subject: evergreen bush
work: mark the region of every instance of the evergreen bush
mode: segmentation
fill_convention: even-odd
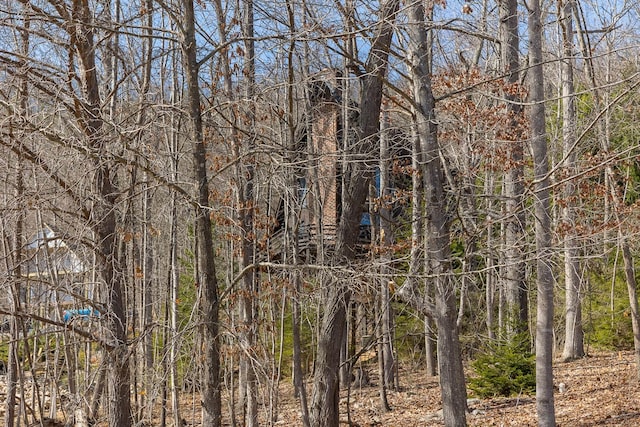
[[[535,358],[528,347],[528,339],[517,337],[512,340],[497,343],[489,347],[488,351],[481,355],[471,363],[475,375],[469,381],[469,388],[476,395],[481,398],[500,396],[508,396],[533,393],[535,389]]]

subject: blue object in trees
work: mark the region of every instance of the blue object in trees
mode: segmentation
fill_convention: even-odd
[[[91,317],[98,317],[101,315],[97,310],[89,308],[85,308],[81,309],[72,309],[63,311],[63,322],[68,323],[76,318],[87,319]]]

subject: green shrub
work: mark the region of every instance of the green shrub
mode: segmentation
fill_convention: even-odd
[[[612,289],[610,279],[605,279],[606,272],[599,276],[593,275],[590,279],[592,289],[586,293],[586,297],[583,303],[583,312],[585,339],[587,344],[599,349],[614,350],[624,350],[633,349],[633,337],[632,324],[630,316],[628,293],[625,280],[621,274],[617,276]]]
[[[498,396],[508,396],[531,393],[535,391],[535,358],[531,353],[528,347],[528,339],[516,338],[509,342],[502,342],[490,347],[488,351],[473,361],[471,365],[475,374],[469,381],[469,387],[477,396],[482,398]]]

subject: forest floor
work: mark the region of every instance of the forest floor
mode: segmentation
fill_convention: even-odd
[[[633,352],[596,352],[585,358],[567,363],[556,363],[554,367],[555,403],[557,425],[566,427],[617,426],[640,426],[640,388]],[[440,391],[437,377],[428,377],[422,369],[400,369],[400,391],[388,391],[388,398],[392,411],[386,412],[381,410],[379,391],[375,385],[352,390],[349,400],[351,422],[359,427],[382,426],[421,427],[442,425]],[[509,398],[475,399],[470,395],[470,412],[466,418],[469,426],[537,426],[535,396],[522,396]],[[281,403],[277,425],[301,426],[298,403],[291,398]],[[346,414],[346,390],[342,393],[341,421],[348,422]],[[290,392],[283,392],[282,396],[292,396]]]
[[[592,352],[588,357],[568,363],[556,363],[554,367],[555,403],[557,425],[563,427],[628,426],[640,426],[640,383],[637,379],[637,370],[633,352]],[[375,368],[370,366],[371,384],[365,387],[353,388],[347,400],[347,390],[341,390],[341,425],[348,425],[349,417],[352,426],[365,427],[381,426],[420,427],[439,426],[443,425],[438,377],[428,377],[423,369],[406,367],[400,369],[400,390],[388,392],[388,401],[393,411],[385,412],[381,408]],[[492,426],[537,426],[535,396],[524,395],[510,398],[476,399],[471,394],[467,419],[469,426],[487,427]],[[289,381],[282,381],[275,425],[291,427],[302,426],[299,404],[293,397],[293,389]],[[185,425],[194,426],[189,418],[199,418],[199,395],[182,395],[183,416],[187,419]],[[0,375],[0,420],[4,419],[4,401],[6,397],[6,378]],[[259,425],[270,425],[263,417]],[[106,427],[106,423],[100,422],[96,425]],[[159,419],[152,423],[159,425]],[[226,412],[228,405],[223,403]],[[223,416],[228,420],[228,413]]]

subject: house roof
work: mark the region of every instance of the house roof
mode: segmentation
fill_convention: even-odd
[[[59,275],[82,273],[88,271],[87,266],[76,253],[67,243],[52,227],[46,225],[25,245],[25,250],[27,259],[26,266],[26,276],[31,277],[47,277],[52,273]]]

